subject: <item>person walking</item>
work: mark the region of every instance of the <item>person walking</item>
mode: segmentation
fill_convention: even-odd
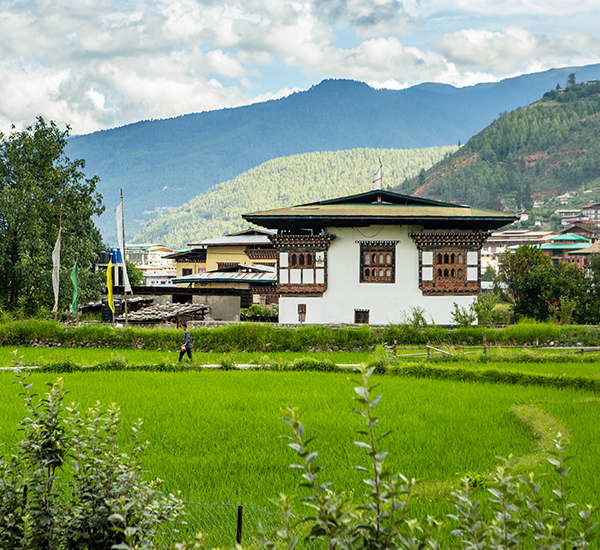
[[[179,358],[179,362],[181,362],[184,355],[187,354],[191,363],[193,363],[192,354],[192,350],[191,352],[192,346],[191,337],[186,324],[184,323],[182,327],[184,331],[183,340],[183,344],[182,344]]]

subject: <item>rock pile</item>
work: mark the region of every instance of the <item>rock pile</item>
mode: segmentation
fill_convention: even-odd
[[[191,304],[170,303],[162,305],[155,305],[143,308],[134,312],[128,313],[128,322],[141,323],[154,323],[166,320],[175,320],[184,318],[189,319],[199,315],[203,320],[209,310],[208,306],[201,304]],[[125,320],[124,315],[115,319],[120,322]]]

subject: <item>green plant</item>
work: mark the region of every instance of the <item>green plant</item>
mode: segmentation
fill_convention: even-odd
[[[228,355],[223,355],[220,361],[220,365],[223,370],[234,370],[237,368],[235,360],[232,356]]]
[[[566,325],[571,324],[573,314],[577,306],[577,300],[573,299],[569,299],[564,296],[560,298],[561,324]]]
[[[128,508],[131,525],[135,527],[135,539],[141,547],[152,548],[152,540],[161,522],[176,520],[182,509],[182,502],[172,495],[164,496],[158,492],[159,481],[145,481],[141,462],[147,443],[140,441],[141,421],[132,429],[130,453],[125,453],[117,443],[121,411],[115,406],[104,412],[99,404],[81,413],[76,405],[64,406],[66,392],[60,378],[42,398],[31,392],[32,386],[19,369],[16,375],[22,390],[27,415],[20,423],[23,436],[15,451],[0,457],[0,548],[20,548],[30,550],[78,549],[103,550],[123,542],[123,534],[114,529],[118,524],[113,516],[113,510],[124,505]],[[15,359],[17,367],[22,365]]]
[[[403,323],[414,329],[422,329],[427,327],[427,322],[425,317],[426,311],[425,309],[419,306],[410,306],[407,312],[402,312]]]
[[[493,314],[494,308],[499,304],[499,299],[497,295],[491,293],[489,294],[480,294],[474,302],[471,307],[472,312],[476,314],[478,325],[491,325],[494,321]]]
[[[470,327],[477,319],[477,315],[473,309],[461,306],[455,302],[453,304],[453,310],[451,313],[451,318],[453,323],[461,327]]]
[[[443,522],[429,516],[425,523],[408,515],[407,508],[417,481],[391,471],[386,465],[387,452],[381,449],[381,442],[390,432],[381,432],[375,410],[382,396],[374,396],[373,391],[377,386],[369,381],[374,369],[363,369],[355,390],[359,407],[353,411],[361,416],[367,428],[357,432],[361,437],[354,443],[366,452],[364,465],[352,467],[363,472],[368,489],[364,499],[357,502],[347,499],[343,490],[319,479],[323,467],[317,463],[318,453],[310,447],[314,438],[305,438],[301,412],[288,406],[282,419],[291,427],[292,435],[282,435],[299,460],[290,466],[300,471],[302,479],[298,486],[307,492],[300,500],[308,512],[307,516],[294,520],[293,506],[296,498],[283,495],[273,501],[279,508],[284,518],[279,528],[269,533],[262,525],[258,534],[258,542],[263,548],[271,550],[281,545],[290,550],[296,547],[299,541],[298,528],[300,524],[308,524],[307,541],[323,541],[329,550],[376,549],[382,550],[403,548],[420,549],[462,548],[467,549],[556,548],[589,548],[597,535],[592,507],[579,507],[567,501],[565,479],[569,471],[566,463],[570,458],[565,455],[567,441],[559,434],[553,439],[554,445],[548,460],[555,479],[555,487],[548,501],[543,498],[540,484],[532,473],[528,475],[517,474],[513,457],[505,458],[488,480],[471,474],[463,478],[463,491],[454,491],[450,497],[456,511],[449,515],[452,540],[442,531]],[[491,518],[484,516],[481,501],[473,499],[471,491],[474,485],[487,489]]]

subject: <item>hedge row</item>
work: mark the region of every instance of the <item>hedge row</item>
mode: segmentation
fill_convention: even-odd
[[[592,377],[527,373],[503,369],[487,368],[466,368],[462,366],[447,366],[443,363],[453,363],[442,358],[437,364],[423,362],[406,364],[381,359],[370,364],[378,374],[394,375],[415,378],[425,378],[466,382],[473,382],[563,388],[569,388],[593,391],[600,391],[600,380]],[[133,365],[122,359],[113,359],[90,366],[80,366],[69,360],[49,363],[41,367],[39,371],[56,373],[73,372],[124,371],[181,372],[199,372],[209,370],[200,365],[188,365],[164,363],[158,364],[137,364]],[[265,369],[279,371],[300,371],[341,372],[358,371],[359,368],[337,365],[331,361],[306,357],[290,362],[283,362],[266,365],[256,365],[255,369]],[[543,359],[548,362],[588,362],[583,358],[575,358],[571,356],[547,356]],[[232,371],[238,367],[225,357],[220,368]],[[485,359],[473,358],[462,363],[486,362]]]
[[[451,329],[435,326],[420,328],[408,325],[370,326],[336,326],[310,325],[294,327],[251,323],[240,323],[221,327],[191,329],[195,351],[223,353],[237,351],[295,351],[364,350],[383,343],[405,345],[443,344],[452,346],[481,344],[485,335],[489,344],[516,345],[571,345],[600,346],[600,332],[597,327],[573,326],[559,326],[541,323],[521,324],[500,328],[471,327]],[[171,329],[115,328],[106,325],[90,324],[75,328],[63,326],[54,322],[26,321],[0,325],[0,344],[4,346],[25,346],[36,345],[78,347],[99,347],[153,349],[171,349],[181,342],[181,332]]]

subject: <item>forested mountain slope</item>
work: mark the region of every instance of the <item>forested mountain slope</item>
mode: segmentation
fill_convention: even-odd
[[[456,202],[465,202],[473,206],[493,209],[516,208],[529,208],[533,198],[562,194],[582,187],[589,188],[600,185],[600,82],[591,82],[570,86],[565,92],[550,91],[538,102],[503,115],[489,126],[472,138],[458,151],[405,184],[403,190],[422,196]]]
[[[371,149],[354,149],[345,151],[310,153],[275,159],[265,163],[209,190],[181,207],[162,216],[135,236],[135,242],[160,242],[175,248],[183,248],[188,243],[226,234],[248,227],[240,214],[285,206],[312,202],[328,198],[366,191],[372,188],[373,177],[379,166],[379,158],[383,163],[383,187],[394,187],[456,150],[457,146],[413,150]]]
[[[114,209],[119,201],[119,190],[123,189],[127,203],[126,232],[130,237],[141,228],[141,223],[158,214],[142,214],[158,207],[179,206],[216,184],[229,180],[267,160],[307,152],[344,150],[360,147],[405,149],[457,144],[465,141],[493,121],[501,112],[514,109],[536,100],[558,83],[564,87],[569,74],[576,73],[578,81],[600,78],[600,64],[584,67],[556,69],[491,83],[462,88],[428,83],[401,90],[376,90],[360,82],[345,80],[327,80],[309,90],[280,99],[236,108],[192,114],[165,120],[151,120],[72,138],[66,152],[72,158],[87,159],[86,173],[100,175],[99,191],[104,197],[107,211],[97,223],[107,239],[115,234]]]

